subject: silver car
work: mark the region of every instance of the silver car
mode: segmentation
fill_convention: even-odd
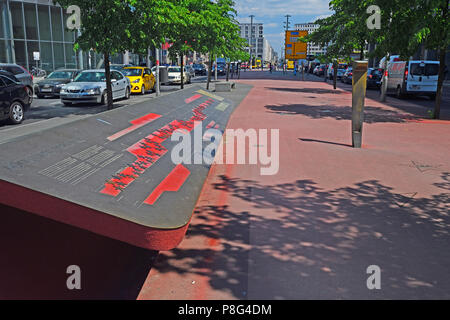
[[[24,68],[16,64],[2,63],[0,63],[0,70],[3,70],[12,73],[20,82],[26,86],[27,93],[29,98],[29,104],[31,104],[33,100],[33,76]]]
[[[106,77],[104,69],[99,69],[97,70],[86,70],[80,73],[74,80],[74,81],[62,87],[60,94],[61,102],[65,105],[71,105],[74,103],[92,103],[107,104]],[[113,100],[124,98],[129,100],[131,91],[131,87],[129,79],[120,72],[115,70],[111,70],[111,75]]]

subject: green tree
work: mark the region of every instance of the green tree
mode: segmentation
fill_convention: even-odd
[[[235,20],[236,12],[234,8],[234,2],[231,0],[218,0],[214,2],[207,0],[198,0],[202,2],[201,11],[196,32],[196,41],[193,45],[193,48],[198,52],[210,55],[209,56],[209,67],[207,83],[207,89],[209,89],[213,63],[213,57],[216,55],[220,56],[225,54],[230,51],[230,48],[237,50],[241,49],[235,41],[239,34],[239,27],[237,21]]]
[[[76,47],[87,51],[91,49],[99,53],[103,53],[104,58],[107,92],[107,102],[108,109],[113,109],[112,89],[110,67],[110,58],[113,54],[127,50],[132,48],[133,38],[132,29],[134,20],[137,14],[128,0],[98,0],[94,1],[84,0],[58,0],[58,2],[64,9],[71,5],[77,5],[81,10],[81,35],[77,40]]]

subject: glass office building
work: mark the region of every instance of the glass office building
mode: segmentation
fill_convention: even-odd
[[[38,61],[38,66],[48,71],[52,71],[58,68],[78,68],[77,54],[74,50],[75,32],[67,30],[65,27],[68,15],[64,12],[60,6],[54,4],[52,0],[24,0],[20,1],[4,0],[0,0],[0,63],[16,63],[30,70],[32,66],[37,64],[33,56],[33,52],[40,52],[40,61]]]

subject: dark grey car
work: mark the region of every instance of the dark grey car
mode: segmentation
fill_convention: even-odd
[[[33,76],[23,67],[16,64],[2,63],[0,63],[0,70],[3,70],[12,73],[20,82],[26,86],[27,93],[29,97],[29,101],[30,105],[33,100]]]
[[[59,69],[49,74],[45,79],[38,82],[35,86],[35,93],[38,98],[43,98],[47,96],[54,97],[59,97],[60,95],[61,88],[65,85],[73,81],[73,79],[82,71],[75,69]]]

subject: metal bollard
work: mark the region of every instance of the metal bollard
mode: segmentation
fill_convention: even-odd
[[[362,148],[362,137],[364,118],[364,110],[366,93],[367,85],[367,81],[368,61],[355,61],[353,64],[353,76],[352,80],[353,84],[352,101],[352,140],[354,148]]]

